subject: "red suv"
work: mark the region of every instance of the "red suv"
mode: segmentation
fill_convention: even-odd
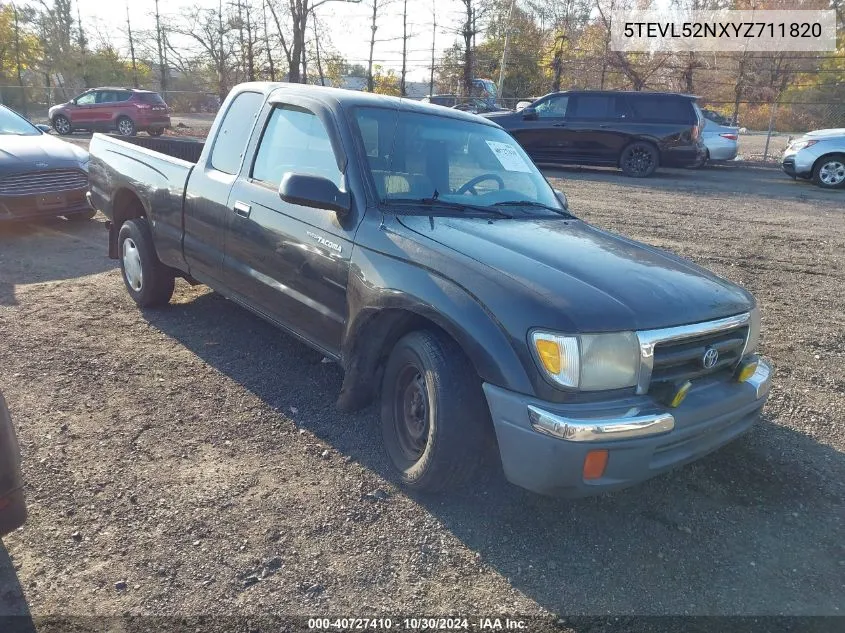
[[[89,90],[66,103],[54,106],[49,111],[49,118],[55,131],[61,135],[67,135],[78,129],[101,131],[116,130],[121,136],[133,136],[139,131],[145,131],[152,136],[160,136],[166,128],[171,127],[170,112],[168,106],[159,94],[144,90],[124,88],[98,88]]]

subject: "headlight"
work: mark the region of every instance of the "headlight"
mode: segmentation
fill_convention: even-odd
[[[548,377],[559,385],[589,391],[616,389],[635,386],[639,367],[639,347],[636,335],[632,332],[567,336],[550,332],[536,331],[530,335],[538,363]]]
[[[792,143],[788,148],[793,151],[798,151],[814,145],[819,141],[815,140],[807,140],[805,141],[797,141]]]
[[[744,351],[745,356],[756,353],[759,342],[761,324],[761,320],[759,306],[755,306],[750,313],[749,332],[746,345]]]

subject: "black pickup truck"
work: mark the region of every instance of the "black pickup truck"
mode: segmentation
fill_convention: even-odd
[[[439,491],[466,479],[493,445],[511,482],[540,493],[581,496],[628,486],[708,453],[746,431],[757,418],[770,390],[770,366],[756,355],[760,323],[756,302],[746,291],[679,257],[590,226],[570,213],[563,193],[555,192],[514,139],[494,123],[468,113],[389,97],[295,84],[253,83],[239,86],[226,99],[205,144],[154,139],[118,139],[96,134],[91,144],[89,201],[109,218],[109,254],[120,261],[127,292],[141,308],[167,304],[177,276],[204,283],[337,361],[346,373],[337,406],[351,411],[379,401],[385,449],[405,484],[418,490]]]

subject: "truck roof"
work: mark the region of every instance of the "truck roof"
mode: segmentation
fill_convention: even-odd
[[[246,90],[261,91],[269,101],[287,94],[296,94],[309,97],[329,106],[338,106],[342,108],[365,107],[376,107],[437,115],[443,117],[468,121],[499,127],[496,123],[473,114],[411,99],[352,90],[315,85],[280,82],[251,82],[240,84],[235,88],[238,92]]]

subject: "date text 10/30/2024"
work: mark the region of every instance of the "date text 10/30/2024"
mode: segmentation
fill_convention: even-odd
[[[524,620],[497,617],[489,618],[478,618],[320,618],[308,618],[308,630],[340,630],[344,631],[357,630],[402,630],[425,631],[450,630],[525,630],[528,626]]]

